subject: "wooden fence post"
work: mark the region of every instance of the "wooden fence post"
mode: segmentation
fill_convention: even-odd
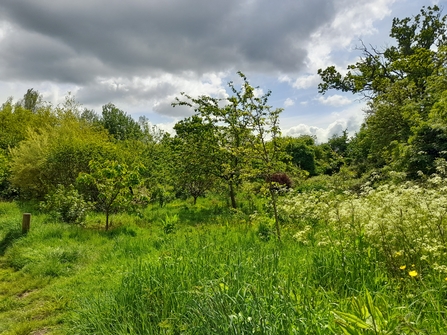
[[[27,234],[30,229],[31,218],[31,214],[29,213],[25,213],[23,214],[22,225],[22,234]]]

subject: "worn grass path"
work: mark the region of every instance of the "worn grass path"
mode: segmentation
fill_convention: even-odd
[[[36,278],[13,269],[6,264],[4,257],[0,257],[0,334],[18,334],[60,334],[57,330],[63,317],[64,308],[66,307],[66,302],[52,292],[52,282],[50,278]]]

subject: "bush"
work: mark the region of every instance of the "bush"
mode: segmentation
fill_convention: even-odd
[[[166,215],[166,217],[163,221],[162,219],[162,224],[163,232],[166,234],[170,234],[174,232],[175,232],[177,223],[178,223],[179,219],[178,215],[176,214],[172,216]]]
[[[276,172],[267,177],[267,182],[269,182],[273,184],[272,186],[274,190],[278,191],[284,189],[290,189],[292,186],[292,181],[289,176],[285,173],[281,172]]]
[[[51,192],[55,185],[63,185],[67,187],[75,182],[80,172],[90,173],[89,163],[91,160],[102,161],[115,155],[113,145],[109,142],[107,134],[75,120],[64,120],[59,127],[43,129],[38,132],[29,131],[26,139],[10,150],[10,175],[8,179],[13,187],[19,189],[22,198],[43,200]]]
[[[56,191],[46,197],[46,201],[42,203],[41,208],[52,215],[57,220],[68,223],[79,224],[85,221],[86,215],[91,206],[83,198],[73,186],[71,185],[67,188],[59,184]]]
[[[401,185],[385,184],[373,189],[370,182],[363,185],[361,194],[357,194],[349,192],[341,193],[334,191],[316,191],[294,194],[282,200],[278,208],[282,216],[288,216],[292,222],[296,222],[299,226],[308,225],[312,227],[324,227],[332,231],[335,237],[330,238],[325,236],[326,232],[322,233],[319,244],[331,245],[335,243],[341,245],[356,247],[364,243],[377,250],[382,257],[391,273],[400,275],[411,270],[428,272],[434,270],[444,276],[447,275],[447,255],[446,240],[447,222],[445,218],[447,211],[447,178],[440,175],[434,175],[427,180],[426,185],[420,185],[408,182]]]

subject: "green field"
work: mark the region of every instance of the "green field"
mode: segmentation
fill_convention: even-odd
[[[175,201],[162,208],[149,205],[139,217],[122,214],[112,216],[112,226],[108,232],[103,227],[104,217],[90,212],[84,227],[55,222],[44,214],[33,214],[30,233],[22,235],[20,229],[22,212],[33,209],[16,203],[0,203],[0,334],[344,334],[421,334],[447,334],[445,311],[447,289],[445,243],[435,240],[443,238],[444,223],[435,221],[446,212],[438,203],[445,200],[442,192],[413,186],[387,186],[359,195],[330,191],[311,191],[304,193],[293,193],[280,199],[283,236],[281,243],[275,238],[272,220],[263,212],[250,213],[248,205],[237,211],[230,210],[215,199],[200,199],[196,205],[183,201]],[[405,240],[410,232],[425,234],[408,246]],[[386,221],[386,228],[398,238],[391,239],[379,220]],[[430,205],[436,206],[438,213],[431,210]],[[380,228],[374,232],[372,222]],[[263,207],[260,199],[255,206]]]

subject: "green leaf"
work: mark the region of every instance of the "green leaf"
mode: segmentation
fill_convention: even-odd
[[[370,325],[369,325],[364,321],[360,319],[360,318],[353,314],[337,311],[333,313],[335,314],[343,320],[343,321],[354,324],[354,325],[363,329],[370,329]]]

